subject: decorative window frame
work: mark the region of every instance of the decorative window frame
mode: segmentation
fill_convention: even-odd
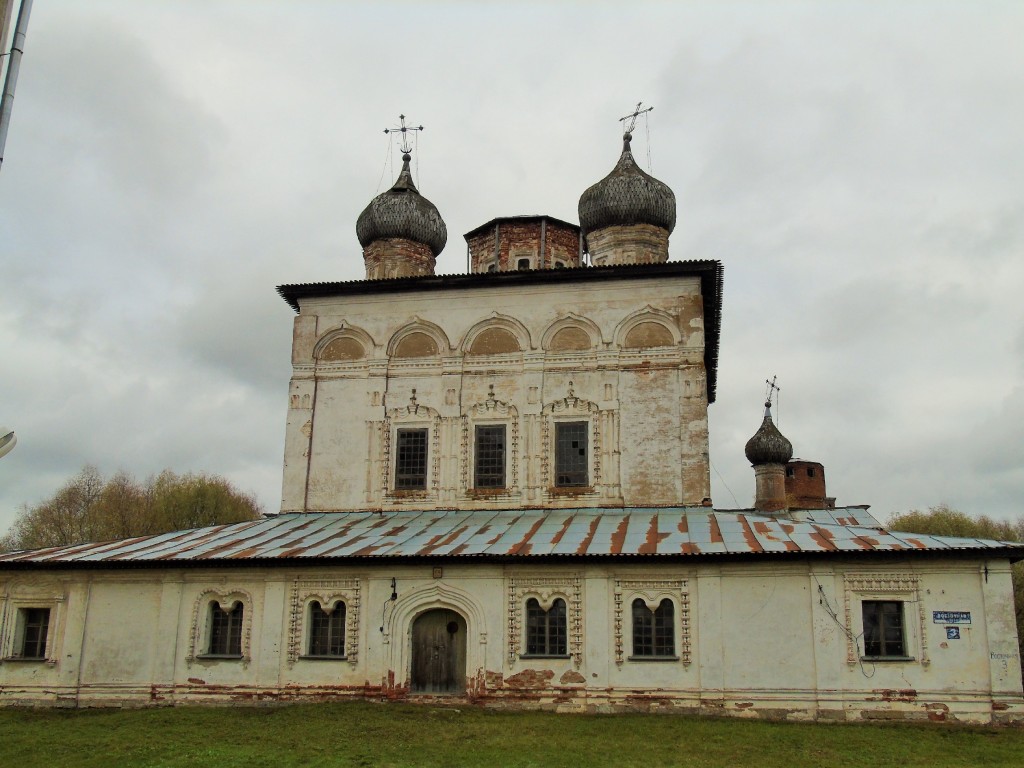
[[[603,482],[602,466],[603,436],[603,428],[600,409],[597,403],[575,396],[571,381],[567,397],[555,401],[544,406],[541,413],[541,486],[548,495],[582,495],[594,492]],[[555,487],[554,480],[555,423],[584,421],[588,423],[588,486],[577,486]]]
[[[461,487],[467,496],[477,495],[484,496],[515,496],[519,491],[520,437],[520,421],[518,411],[514,405],[496,399],[491,384],[487,399],[470,407],[467,414],[461,417],[460,465]],[[486,488],[476,489],[475,484],[475,469],[476,449],[475,426],[506,425],[506,441],[505,470],[506,484],[504,488]]]
[[[337,657],[354,667],[358,663],[360,618],[361,580],[356,578],[333,580],[295,580],[291,588],[288,630],[287,663],[291,667],[304,656],[308,639],[309,607],[313,601],[318,601],[322,606],[333,604],[339,600],[343,601],[346,609],[345,630],[345,658]]]
[[[616,665],[621,667],[628,657],[624,650],[624,610],[629,614],[629,640],[632,641],[632,605],[635,599],[640,598],[654,611],[666,597],[672,601],[675,611],[675,650],[678,661],[684,665],[690,665],[692,661],[692,649],[690,603],[690,596],[687,579],[663,580],[616,578],[614,582],[614,655]]]
[[[66,591],[63,583],[49,580],[36,581],[19,579],[9,584],[0,596],[0,663],[9,662],[44,664],[55,668],[61,657],[63,642],[63,632],[66,610]],[[49,614],[45,649],[43,658],[27,658],[22,656],[17,646],[23,631],[23,611],[28,609],[49,609]]]
[[[380,458],[381,475],[380,484],[386,498],[404,498],[435,499],[439,496],[441,479],[441,426],[442,418],[437,410],[417,403],[414,388],[408,406],[389,410],[384,420],[370,423],[379,430],[381,451]],[[426,428],[428,432],[428,475],[425,489],[411,490],[397,490],[394,475],[397,458],[397,434],[399,429]]]
[[[526,603],[531,598],[536,598],[544,610],[550,610],[555,599],[562,598],[566,604],[568,654],[575,668],[580,669],[583,659],[584,637],[582,609],[583,601],[581,576],[574,574],[538,574],[508,576],[507,589],[508,662],[511,667],[520,659],[526,631]]]
[[[863,634],[863,619],[861,605],[864,600],[897,600],[903,602],[905,643],[908,658],[893,658],[892,662],[917,663],[927,667],[930,663],[927,641],[926,611],[922,597],[919,576],[913,573],[844,574],[844,603],[846,626],[850,631],[846,636],[847,652],[847,663],[850,667],[864,660],[860,652],[860,640]],[[891,663],[883,659],[869,658],[873,662]],[[916,621],[914,621],[914,606],[916,606]]]
[[[251,644],[254,604],[252,596],[248,591],[240,589],[223,590],[215,589],[208,589],[199,594],[194,602],[189,647],[186,663],[189,667],[196,661],[209,660],[240,661],[244,668],[251,662]],[[211,608],[214,603],[222,610],[226,610],[239,601],[243,604],[243,616],[241,642],[241,655],[239,659],[207,655],[210,640],[211,620]]]

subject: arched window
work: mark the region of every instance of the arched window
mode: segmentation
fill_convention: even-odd
[[[228,608],[222,608],[217,601],[211,601],[210,606],[210,628],[207,655],[214,656],[221,656],[242,657],[242,633],[244,613],[244,607],[242,601],[237,601]]]
[[[308,647],[308,657],[334,657],[343,658],[345,654],[345,635],[346,607],[343,601],[337,600],[326,610],[318,600],[310,603]]]
[[[674,629],[674,607],[670,598],[663,598],[655,610],[651,610],[643,599],[637,597],[632,604],[633,634],[633,658],[675,658]]]
[[[562,598],[555,599],[549,609],[545,612],[536,598],[530,598],[526,604],[527,613],[526,634],[526,656],[567,656],[567,636],[566,603]]]

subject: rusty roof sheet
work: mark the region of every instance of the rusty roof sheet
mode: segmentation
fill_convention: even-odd
[[[778,517],[739,510],[723,511],[695,508],[558,509],[533,509],[458,511],[452,510],[286,514],[255,521],[107,542],[0,554],[0,565],[62,565],[216,563],[301,559],[334,561],[355,558],[485,557],[499,559],[538,557],[612,557],[803,554],[882,552],[920,552],[987,551],[1024,560],[1024,544],[967,538],[944,537],[886,531],[862,508],[802,511]]]

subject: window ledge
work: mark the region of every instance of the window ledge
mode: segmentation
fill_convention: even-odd
[[[200,660],[241,660],[245,657],[241,654],[199,654],[195,657]]]
[[[43,657],[35,657],[13,656],[11,657],[7,657],[0,659],[0,662],[5,663],[15,662],[16,663],[50,663],[50,659]]]
[[[519,654],[519,659],[557,659],[568,660],[573,657],[569,654]]]
[[[349,659],[346,655],[299,655],[298,660],[323,661],[345,661]]]
[[[580,496],[594,493],[594,486],[552,486],[547,489],[549,496]]]
[[[861,661],[876,663],[881,662],[893,662],[900,663],[915,662],[917,661],[915,657],[907,656],[864,656],[860,657]]]
[[[679,657],[674,655],[669,656],[663,655],[652,655],[648,656],[629,656],[628,660],[632,662],[670,662],[679,661]]]

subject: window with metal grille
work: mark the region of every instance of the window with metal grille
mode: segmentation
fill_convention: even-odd
[[[865,656],[880,658],[889,657],[906,658],[906,649],[903,616],[903,603],[899,601],[870,601],[864,600],[862,604],[864,650]]]
[[[567,656],[567,635],[566,604],[562,598],[555,599],[549,611],[543,610],[538,600],[531,597],[526,604],[527,620],[526,656]]]
[[[50,608],[26,608],[20,610],[19,618],[22,624],[21,639],[18,648],[20,658],[29,659],[45,659],[50,612]]]
[[[345,657],[345,631],[346,607],[343,601],[339,600],[334,603],[333,607],[329,612],[323,608],[320,602],[314,600],[310,605],[310,625],[308,651],[308,656],[319,657]]]
[[[239,600],[230,609],[223,609],[215,602],[211,604],[210,629],[208,655],[219,656],[242,656],[241,644],[244,609],[243,605]]]
[[[555,487],[588,486],[588,422],[555,422]]]
[[[506,429],[505,425],[477,425],[475,429],[474,476],[474,488],[505,488],[505,457]]]
[[[670,599],[664,598],[653,612],[642,598],[636,598],[632,604],[633,634],[633,657],[650,658],[675,658],[674,637],[674,606]]]
[[[425,427],[415,429],[398,429],[397,435],[396,477],[395,484],[396,490],[425,490],[427,486],[427,449],[428,431]]]

